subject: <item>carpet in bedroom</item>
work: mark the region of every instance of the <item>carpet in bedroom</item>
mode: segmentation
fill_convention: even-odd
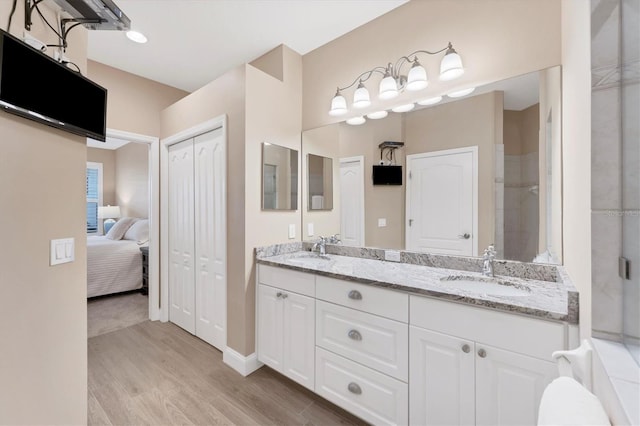
[[[87,314],[88,338],[93,337],[128,327],[148,320],[148,297],[138,292],[125,294],[88,299],[87,306]]]

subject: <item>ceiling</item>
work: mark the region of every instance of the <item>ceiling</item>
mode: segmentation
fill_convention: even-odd
[[[132,22],[132,28],[145,34],[149,41],[145,44],[137,44],[126,38],[123,31],[89,31],[88,58],[140,76],[191,92],[214,80],[232,68],[251,61],[282,43],[303,55],[403,4],[409,0],[177,0],[114,0]]]

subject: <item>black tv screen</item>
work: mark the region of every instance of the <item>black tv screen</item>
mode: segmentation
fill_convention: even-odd
[[[402,166],[398,165],[373,165],[373,185],[402,185]]]
[[[73,70],[31,47],[4,31],[0,30],[0,105],[5,111],[80,135],[103,141],[105,141],[107,93],[105,89]]]

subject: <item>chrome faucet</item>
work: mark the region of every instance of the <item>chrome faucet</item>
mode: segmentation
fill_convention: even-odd
[[[326,254],[326,245],[328,238],[321,236],[320,235],[319,240],[320,241],[315,242],[313,246],[311,251],[314,252],[317,250],[322,257]]]
[[[339,238],[339,234],[335,234],[327,238],[327,243],[332,244],[338,244],[342,241]]]
[[[482,274],[489,277],[494,277],[494,267],[493,263],[497,253],[493,245],[489,245],[487,249],[484,250],[483,261],[483,265]]]

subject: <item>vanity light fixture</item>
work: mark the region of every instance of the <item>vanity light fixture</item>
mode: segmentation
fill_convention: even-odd
[[[468,88],[455,91],[448,93],[447,96],[451,98],[455,98],[462,97],[468,95],[474,91],[476,87],[470,87],[472,88]]]
[[[428,80],[426,70],[418,61],[418,54],[434,55],[445,52],[440,64],[440,80],[449,81],[459,77],[465,72],[461,59],[449,41],[447,47],[434,52],[423,50],[418,50],[408,55],[400,57],[394,64],[388,63],[386,67],[379,66],[362,73],[350,84],[344,87],[338,87],[335,95],[332,100],[329,115],[334,116],[345,115],[348,111],[347,102],[342,92],[358,84],[353,96],[353,108],[366,108],[371,104],[369,92],[364,83],[377,73],[383,76],[378,87],[378,98],[385,100],[392,99],[398,96],[403,90],[414,91],[422,90],[428,86]],[[406,75],[402,73],[402,67],[408,63],[412,63],[411,67]]]
[[[143,44],[147,42],[148,40],[146,36],[140,32],[132,30],[130,30],[126,32],[127,39],[128,38],[137,43]]]
[[[438,97],[434,97],[422,100],[417,102],[418,104],[422,106],[426,106],[433,105],[438,103],[443,99],[442,96],[436,96]]]
[[[374,112],[367,114],[367,118],[372,119],[380,119],[384,118],[388,116],[388,112],[385,110],[380,111]]]
[[[392,108],[392,111],[398,113],[402,113],[410,111],[414,109],[415,105],[416,104],[411,103],[409,104],[402,105]]]
[[[346,123],[350,125],[360,125],[365,123],[366,121],[366,119],[364,117],[360,116],[355,116],[357,117],[353,117],[346,120]]]

